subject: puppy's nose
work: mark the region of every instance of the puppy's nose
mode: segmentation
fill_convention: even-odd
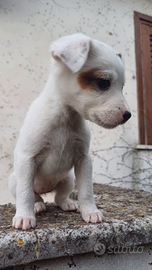
[[[131,113],[129,111],[125,111],[123,115],[123,120],[124,118],[123,123],[124,123],[129,120],[130,116],[131,118]]]

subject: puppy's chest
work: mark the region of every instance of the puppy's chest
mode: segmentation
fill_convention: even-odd
[[[75,155],[77,155],[77,153],[81,139],[79,139],[79,135],[70,130],[67,130],[60,128],[56,131],[52,131],[48,137],[47,140],[42,148],[35,158],[38,163],[42,163],[49,159],[49,161],[53,162],[55,164],[59,164],[66,165],[66,163],[71,164],[73,160]]]

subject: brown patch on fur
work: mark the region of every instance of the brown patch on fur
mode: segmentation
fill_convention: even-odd
[[[91,70],[83,72],[80,73],[77,78],[78,83],[82,89],[91,90],[95,90],[96,86],[95,83],[96,78],[97,79],[105,76],[105,74],[102,70],[98,69],[91,69]]]

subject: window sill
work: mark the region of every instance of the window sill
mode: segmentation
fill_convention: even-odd
[[[136,149],[141,150],[152,150],[152,145],[137,145]]]

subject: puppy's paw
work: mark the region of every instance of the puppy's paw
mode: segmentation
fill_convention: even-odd
[[[24,230],[31,229],[29,228],[34,228],[36,225],[36,218],[34,216],[30,217],[24,217],[18,216],[14,216],[12,224],[12,226],[16,228],[16,229],[20,229],[20,228]]]
[[[78,207],[77,203],[69,199],[67,199],[63,201],[56,204],[63,210],[66,211],[75,211],[79,208]]]
[[[46,204],[45,206],[44,202],[40,201],[38,202],[37,202],[34,204],[34,208],[35,214],[38,214],[46,210]]]
[[[101,223],[103,219],[103,215],[102,212],[101,212],[97,209],[94,211],[89,211],[91,212],[87,211],[82,211],[82,218],[83,218],[85,222],[90,223],[88,222],[93,223]]]

